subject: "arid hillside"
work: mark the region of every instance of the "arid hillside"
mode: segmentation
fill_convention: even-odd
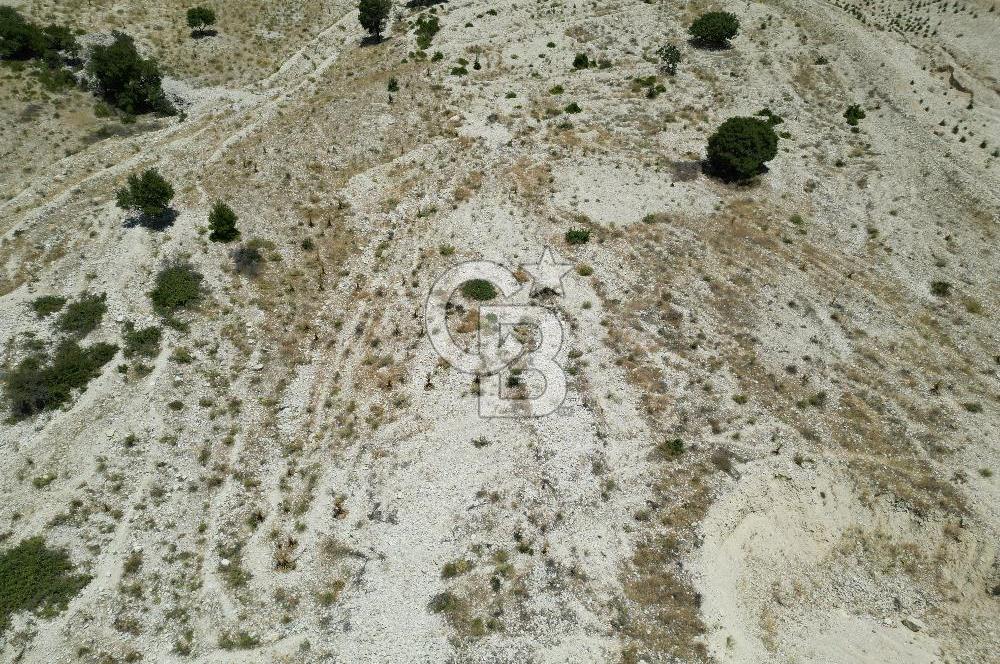
[[[1000,652],[1000,155],[1000,13],[989,0],[768,0],[761,2],[451,2],[394,4],[380,40],[365,33],[356,2],[207,1],[215,22],[192,28],[180,0],[2,0],[33,26],[68,25],[79,47],[13,51],[11,14],[0,14],[0,600],[0,662],[297,662],[982,664]],[[460,359],[486,356],[487,341],[503,330],[525,351],[497,372],[470,373]],[[700,15],[731,11],[740,29],[721,46],[688,33]],[[132,47],[143,77],[112,91],[97,64]],[[551,337],[531,326],[530,314],[558,329],[557,375],[542,373],[534,359]],[[723,122],[740,117],[755,131],[720,148]],[[461,265],[485,271],[451,290],[440,281]],[[567,389],[553,413],[533,399],[559,384]],[[722,158],[774,147],[763,165]],[[492,418],[489,399],[497,390],[510,409]]]

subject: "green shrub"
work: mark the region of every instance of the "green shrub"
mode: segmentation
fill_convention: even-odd
[[[681,60],[681,52],[674,44],[668,44],[657,50],[657,54],[661,62],[661,69],[668,75],[672,76],[676,74],[677,66]]]
[[[581,70],[589,68],[591,65],[589,58],[586,53],[579,53],[574,57],[573,64],[574,69]]]
[[[856,126],[859,124],[859,120],[863,119],[867,116],[865,112],[858,104],[853,104],[846,109],[843,116],[847,121],[848,125],[852,126]]]
[[[85,336],[98,327],[107,309],[106,300],[106,294],[83,294],[78,300],[67,305],[56,324],[60,330],[81,337]]]
[[[565,113],[574,114],[582,112],[582,108],[575,102],[570,102],[564,109]]]
[[[38,27],[27,20],[14,8],[7,6],[0,6],[0,58],[19,60],[25,60],[41,56],[46,49],[47,41],[44,34]]]
[[[707,153],[709,170],[714,174],[726,179],[743,180],[751,178],[764,170],[764,164],[776,156],[778,139],[770,122],[755,118],[738,117],[727,119],[708,140]]]
[[[240,236],[240,232],[236,226],[238,218],[234,211],[225,203],[218,201],[214,205],[209,217],[209,224],[210,232],[209,239],[216,242],[229,242],[235,240]]]
[[[77,56],[79,51],[79,45],[74,32],[70,27],[56,24],[50,24],[41,29],[46,42],[46,50],[49,52],[61,52],[65,53],[72,58]]]
[[[424,50],[429,48],[432,42],[433,37],[439,32],[440,28],[439,19],[435,14],[420,14],[415,23],[415,27],[416,41],[418,48]]]
[[[97,45],[92,48],[88,68],[96,83],[97,91],[110,103],[125,112],[131,114],[156,112],[173,115],[176,111],[162,90],[162,75],[155,60],[142,58],[136,50],[133,39],[125,33],[113,31],[114,41],[108,46]]]
[[[98,376],[102,367],[115,356],[118,350],[116,346],[99,343],[83,349],[76,341],[68,340],[61,343],[52,355],[42,352],[30,355],[4,374],[4,393],[9,405],[13,420],[23,419],[43,411],[56,408],[69,400],[74,389],[84,389],[90,380]]]
[[[44,615],[54,615],[65,608],[69,601],[90,582],[90,577],[76,573],[66,552],[48,548],[42,537],[34,537],[25,540],[0,554],[0,635],[9,627],[11,616],[19,611],[39,611]]]
[[[398,80],[394,77],[390,77],[387,83],[387,92],[392,93],[398,92],[399,88]]]
[[[762,110],[758,111],[756,115],[764,118],[773,126],[784,123],[784,119],[780,116],[775,114],[768,108],[763,108]]]
[[[211,8],[199,7],[188,8],[186,14],[187,25],[193,29],[193,35],[197,35],[204,34],[205,28],[214,24],[216,20],[215,12]]]
[[[575,245],[584,244],[589,241],[590,231],[586,229],[570,229],[565,234],[565,239],[568,244]]]
[[[160,327],[152,326],[140,329],[136,329],[134,324],[130,322],[125,325],[123,333],[124,349],[124,355],[129,358],[137,355],[149,358],[155,357],[159,354],[162,331]]]
[[[381,40],[383,31],[391,10],[392,6],[391,0],[360,0],[358,5],[359,15],[359,21],[362,27],[369,33],[370,37],[376,40]]]
[[[461,285],[461,292],[467,298],[479,301],[486,301],[494,299],[497,295],[497,291],[492,283],[483,279],[473,279],[465,282]]]
[[[165,214],[174,195],[173,187],[154,169],[148,169],[140,175],[134,174],[129,176],[127,186],[117,191],[117,206],[122,209],[140,213],[150,219],[160,218]]]
[[[66,297],[48,295],[39,297],[32,301],[31,306],[34,312],[40,317],[46,317],[61,310],[67,301]]]
[[[949,282],[941,281],[933,281],[930,288],[932,294],[939,297],[946,297],[950,295],[952,290],[952,286]]]
[[[707,12],[694,21],[689,30],[695,44],[699,46],[710,48],[723,48],[729,45],[728,40],[734,37],[739,32],[739,22],[736,16],[729,12]]]
[[[181,261],[175,261],[162,268],[157,275],[155,287],[149,294],[156,310],[162,314],[169,314],[179,309],[189,307],[199,300],[202,294],[201,283],[204,277],[199,273],[188,263]]]

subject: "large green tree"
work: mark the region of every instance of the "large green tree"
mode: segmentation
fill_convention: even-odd
[[[359,21],[361,25],[369,34],[373,39],[381,39],[385,26],[390,14],[392,6],[391,0],[360,0],[358,5],[359,15]]]
[[[707,153],[709,171],[723,178],[733,180],[746,180],[765,170],[764,164],[774,158],[777,154],[778,137],[775,133],[770,122],[752,117],[736,117],[726,120],[708,140]]]
[[[736,16],[729,12],[707,12],[694,21],[689,30],[695,44],[699,46],[710,48],[723,48],[728,46],[728,40],[737,35],[739,28],[739,22]]]
[[[153,111],[172,114],[175,110],[162,91],[162,75],[155,60],[142,58],[137,51],[133,39],[125,33],[114,31],[112,44],[93,47],[88,68],[96,83],[97,89],[110,103],[128,113],[135,114]]]

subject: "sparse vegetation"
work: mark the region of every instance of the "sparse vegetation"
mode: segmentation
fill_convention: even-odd
[[[565,241],[571,245],[578,245],[587,243],[590,238],[590,231],[586,229],[571,229],[565,232]]]

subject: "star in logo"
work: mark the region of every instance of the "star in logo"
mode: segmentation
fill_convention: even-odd
[[[570,263],[557,262],[555,255],[549,247],[545,246],[540,260],[536,263],[523,264],[521,267],[530,274],[534,282],[531,289],[532,294],[548,289],[559,295],[564,295],[562,279],[573,267]]]

